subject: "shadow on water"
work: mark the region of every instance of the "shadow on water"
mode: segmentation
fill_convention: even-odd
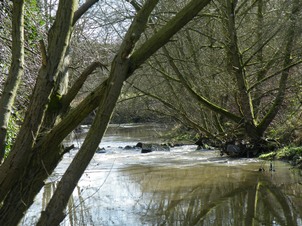
[[[105,142],[107,153],[96,155],[85,172],[68,203],[67,216],[61,225],[81,226],[120,225],[216,225],[227,226],[256,225],[284,225],[297,226],[302,225],[302,182],[301,171],[291,170],[289,165],[281,162],[274,163],[275,171],[269,172],[270,163],[251,159],[229,159],[221,156],[215,151],[195,151],[196,146],[187,146],[174,148],[169,152],[154,152],[142,155],[139,151],[124,150],[118,147],[121,143],[125,145],[134,141],[129,138],[135,133],[127,128],[122,128],[127,135],[121,135],[120,131],[111,130]],[[61,164],[50,178],[23,220],[21,225],[34,225],[41,210],[44,209],[55,189],[57,182],[77,151],[75,151],[65,156]],[[267,169],[263,172],[258,171],[259,167]],[[138,139],[143,129],[139,128]]]

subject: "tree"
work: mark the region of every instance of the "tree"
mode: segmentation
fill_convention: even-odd
[[[168,44],[162,50],[150,64],[156,74],[162,77],[162,82],[150,79],[147,89],[139,88],[141,92],[158,100],[186,124],[200,132],[215,137],[225,139],[225,134],[236,136],[240,139],[247,139],[254,143],[262,142],[265,134],[272,122],[277,120],[278,112],[283,111],[289,81],[294,81],[297,74],[293,74],[292,69],[301,63],[301,56],[295,52],[294,44],[298,46],[297,38],[298,26],[297,21],[301,7],[300,3],[296,1],[290,2],[277,2],[259,1],[250,3],[235,1],[216,1],[206,12],[207,17],[196,18],[196,23],[191,23],[191,26],[181,32]],[[159,86],[166,91],[162,94],[155,91]],[[291,15],[280,21],[279,15],[282,14]],[[149,88],[156,85],[156,89]]]
[[[185,6],[161,28],[142,44],[135,48],[138,41],[147,24],[149,15],[157,4],[158,0],[148,0],[135,16],[111,65],[109,78],[95,88],[79,105],[62,115],[62,109],[68,109],[71,94],[65,89],[60,89],[66,81],[66,68],[68,64],[68,48],[75,22],[97,1],[87,1],[77,9],[77,0],[70,1],[59,1],[56,17],[50,28],[47,39],[47,46],[41,41],[42,64],[25,118],[13,148],[9,155],[0,168],[0,202],[2,203],[0,211],[0,224],[17,225],[24,212],[32,203],[35,196],[43,186],[43,182],[54,169],[62,157],[71,147],[64,148],[61,143],[66,136],[93,110],[98,106],[98,112],[89,132],[80,150],[59,184],[52,200],[40,220],[39,225],[57,225],[64,217],[63,211],[66,206],[66,201],[70,195],[97,148],[107,127],[124,82],[153,54],[170,40],[170,38],[182,28],[208,4],[211,0],[192,0]]]
[[[4,157],[5,149],[5,139],[7,131],[7,128],[10,116],[20,81],[23,74],[24,62],[24,20],[23,22],[24,17],[23,13],[24,9],[24,1],[14,1],[13,4],[12,27],[14,28],[12,31],[12,60],[10,69],[9,74],[4,87],[0,101],[0,112],[4,112],[0,116],[0,163]]]

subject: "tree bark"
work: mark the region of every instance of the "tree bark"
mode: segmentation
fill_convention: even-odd
[[[57,225],[65,218],[64,210],[66,207],[68,200],[80,178],[93,156],[105,132],[125,80],[134,72],[133,67],[129,69],[132,64],[131,59],[131,54],[148,20],[149,15],[157,4],[158,0],[148,0],[137,14],[126,35],[118,53],[113,62],[110,76],[108,81],[108,85],[100,103],[96,117],[81,148],[63,176],[49,204],[46,209],[42,214],[40,219],[37,225]],[[176,32],[183,27],[186,23],[179,23],[178,26],[175,26]],[[168,41],[170,37],[166,36],[165,42],[160,43],[163,45]],[[153,43],[153,50],[157,43]],[[144,63],[143,61],[138,64]],[[138,62],[136,61],[136,67]]]
[[[264,22],[263,17],[263,13],[265,6],[265,2],[264,4],[263,0],[259,0],[257,4],[257,37],[256,35],[257,41],[257,45],[258,51],[256,54],[258,65],[257,81],[261,81],[265,76],[266,72],[264,68],[264,62],[263,49],[264,43],[263,30]],[[255,89],[255,96],[253,100],[254,111],[256,119],[258,113],[261,101],[261,89],[257,86]]]
[[[100,99],[104,98],[103,94],[109,92],[108,90],[111,85],[108,79],[102,84],[101,84],[77,107],[69,111],[62,121],[61,121],[50,130],[45,132],[42,136],[37,139],[30,151],[23,153],[18,152],[18,156],[23,156],[26,160],[26,164],[21,162],[21,157],[17,160],[14,158],[6,163],[6,168],[1,167],[0,178],[0,184],[6,186],[0,187],[0,195],[4,201],[0,211],[0,225],[8,222],[13,226],[20,220],[25,210],[31,205],[34,197],[43,186],[43,182],[52,172],[60,160],[64,153],[64,149],[60,145],[63,139],[81,122],[83,118],[100,104]],[[186,7],[185,14],[183,9],[180,14],[177,14],[168,27],[165,26],[159,31],[161,35],[167,33],[161,41],[161,45],[166,44],[172,36],[186,24],[183,20],[179,20],[181,14],[192,18],[198,13],[194,9],[194,14],[190,12],[190,8]],[[125,51],[120,53],[124,58],[116,58],[116,63],[121,61],[118,59],[123,59],[128,65],[123,67],[119,66],[116,68],[131,68],[127,73],[126,77],[129,77],[137,67],[144,62],[137,63],[138,57],[146,50],[141,47],[132,54],[133,48],[123,48]],[[145,60],[160,47],[154,37],[147,41],[148,47],[151,51]],[[209,0],[204,1],[192,0],[190,4],[197,3],[205,6],[205,2],[209,3]],[[105,102],[116,105],[109,98]],[[94,153],[95,149],[85,150]],[[130,32],[132,37],[138,33]],[[15,167],[17,163],[20,163],[20,168]],[[101,124],[107,126],[108,121]],[[128,44],[124,43],[125,47],[129,47]],[[62,1],[66,4],[70,1]],[[111,114],[106,116],[110,119]],[[131,57],[136,53],[136,57]],[[136,29],[142,29],[142,26]],[[50,56],[48,52],[48,61]],[[5,176],[9,174],[12,177]],[[175,26],[178,29],[175,31]],[[158,33],[153,36],[158,36]],[[65,57],[65,54],[60,55]],[[135,43],[133,39],[130,40]],[[47,68],[41,68],[44,70]],[[9,184],[9,179],[11,179]],[[13,212],[17,213],[11,214]]]
[[[11,182],[12,189],[7,194],[2,207],[0,209],[0,225],[1,225],[9,221],[12,226],[17,224],[22,218],[24,213],[30,206],[33,202],[34,198],[43,186],[45,181],[55,168],[60,161],[65,152],[63,147],[60,145],[64,138],[93,110],[97,107],[108,83],[105,81],[90,94],[86,98],[78,107],[69,111],[65,118],[49,132],[43,136],[39,142],[37,143],[28,157],[29,161],[20,178],[13,178]]]
[[[58,142],[53,142],[53,140],[47,138],[42,142],[34,143],[35,148],[31,147],[26,151],[21,148],[15,148],[18,158],[11,158],[11,161],[7,161],[6,168],[2,165],[0,175],[1,175],[2,183],[0,195],[2,199],[5,198],[0,211],[0,225],[5,224],[16,225],[23,216],[24,213],[33,202],[34,198],[44,184],[43,182],[53,170],[62,157],[62,153],[66,151],[60,144],[64,138],[68,133],[63,137],[59,137]],[[52,90],[56,82],[57,90],[65,91],[60,88],[60,79],[47,79],[52,77],[50,76],[46,76],[47,72],[46,67],[57,66],[66,59],[66,53],[63,59],[53,60],[51,52],[47,55],[46,47],[43,44],[43,64],[39,73],[40,77],[36,85],[37,89],[33,95],[34,98],[48,100],[44,98],[50,95],[49,92],[45,92],[45,89]],[[67,42],[68,44],[71,31],[70,26],[63,33],[62,31],[65,27],[61,24],[57,23],[56,28],[52,27],[53,33],[50,39],[55,39],[54,43],[49,45],[49,49],[53,48],[56,50],[52,53],[55,54],[62,45],[64,50]],[[70,20],[68,21],[75,23],[75,18],[71,21],[72,12],[76,9],[73,5],[71,10],[65,14],[63,7],[57,14],[57,20],[68,22],[65,18],[69,16]],[[47,103],[41,109],[39,105],[32,103],[34,111],[38,111],[43,108],[42,114],[46,108]],[[39,124],[39,118],[35,118],[36,114],[32,118],[37,120],[36,124],[28,123],[33,127]],[[41,153],[47,153],[45,159],[41,159]],[[30,128],[26,127],[28,129],[27,134],[31,136],[33,135],[29,132]],[[44,83],[50,80],[48,88]],[[48,162],[47,169],[43,161],[43,160]],[[81,8],[80,6],[81,15],[85,12]],[[76,115],[71,114],[72,117],[78,119]],[[62,66],[62,72],[66,71],[67,65],[64,70]],[[82,111],[82,120],[88,113],[84,116]],[[88,105],[92,102],[87,101]],[[98,98],[96,94],[94,98]],[[55,146],[51,146],[52,142]],[[66,77],[66,74],[61,77]],[[64,40],[64,33],[66,38]],[[61,80],[66,81],[66,79],[62,79]],[[44,143],[46,139],[47,144]],[[50,156],[52,158],[46,158]],[[58,72],[60,71],[58,67]],[[101,93],[102,86],[100,90]]]
[[[225,1],[225,10],[223,20],[226,38],[225,41],[225,45],[227,56],[228,66],[228,70],[230,74],[234,76],[238,89],[238,101],[239,111],[241,115],[242,119],[240,123],[245,130],[246,135],[254,140],[258,140],[263,135],[258,133],[255,122],[254,112],[251,94],[248,88],[248,84],[247,80],[244,66],[242,60],[242,56],[239,49],[238,45],[238,41],[236,27],[236,10],[235,10],[237,2],[236,0],[232,1]]]
[[[69,108],[71,103],[74,99],[84,84],[89,75],[98,68],[100,68],[108,70],[107,67],[100,62],[93,62],[83,71],[79,77],[72,86],[66,94],[62,96],[62,104],[63,108],[62,111],[65,112],[66,112],[68,108]]]
[[[73,14],[77,5],[77,0],[71,1],[60,1],[56,19],[49,35],[48,48],[47,65],[42,65],[32,97],[30,105],[25,117],[24,122],[17,137],[13,148],[10,154],[0,169],[0,202],[2,202],[18,180],[23,180],[23,175],[30,158],[32,150],[37,141],[40,129],[51,92],[62,65],[68,43],[71,33],[71,26],[73,18]],[[2,223],[8,223],[0,218]],[[1,207],[0,216],[2,216],[2,209]]]
[[[118,53],[112,64],[110,76],[107,84],[108,84],[103,95],[95,118],[81,148],[78,152],[59,183],[57,188],[45,211],[43,211],[38,223],[37,226],[58,225],[65,217],[64,211],[68,202],[70,196],[93,156],[106,130],[117,101],[124,83],[128,76],[130,63],[129,62],[129,57],[141,35],[144,30],[150,14],[159,1],[157,0],[148,0],[135,17],[126,35]]]
[[[37,226],[58,225],[65,218],[64,210],[68,202],[69,198],[77,183],[93,156],[105,132],[112,113],[127,75],[129,65],[127,61],[120,61],[116,59],[114,63],[113,73],[110,78],[104,94],[98,110],[98,112],[82,146],[59,183],[55,193],[46,209],[42,214]]]
[[[13,3],[12,36],[12,60],[10,69],[9,74],[4,87],[0,101],[0,165],[2,161],[5,153],[6,144],[5,140],[7,132],[7,128],[9,121],[12,109],[15,99],[21,78],[24,72],[24,1],[18,1],[14,0]]]

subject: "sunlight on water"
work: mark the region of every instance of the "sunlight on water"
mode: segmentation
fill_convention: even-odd
[[[125,150],[121,147],[128,145],[135,145],[138,141],[149,142],[154,142],[154,133],[150,136],[151,128],[142,126],[135,127],[127,125],[113,127],[106,136],[101,146],[106,149],[106,153],[96,154],[71,197],[67,209],[67,216],[61,225],[151,225],[249,225],[302,225],[301,217],[302,213],[302,188],[301,172],[290,169],[290,165],[280,162],[273,162],[274,172],[269,171],[270,163],[253,159],[232,159],[220,156],[218,151],[212,150],[196,151],[196,145],[187,145],[173,148],[168,152],[153,152],[142,155],[139,150]],[[78,150],[74,150],[64,156],[63,160],[36,199],[35,205],[29,210],[21,225],[33,225],[38,214],[50,198],[59,179]],[[156,134],[162,130],[157,125],[154,129]],[[265,172],[258,172],[259,167],[266,168]]]

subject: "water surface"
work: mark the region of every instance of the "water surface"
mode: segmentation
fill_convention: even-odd
[[[172,148],[170,152],[156,152],[141,154],[139,150],[125,150],[121,147],[128,145],[134,145],[138,142],[158,142],[157,137],[165,129],[158,125],[113,125],[108,131],[101,145],[106,149],[106,153],[96,154],[74,192],[69,202],[67,210],[68,215],[61,225],[93,225],[97,226],[102,225],[223,225],[302,225],[302,188],[301,171],[294,170],[287,164],[280,162],[272,162],[274,171],[269,171],[270,162],[253,159],[232,159],[225,157],[220,157],[219,152],[214,150],[196,151],[196,146],[190,145]],[[52,195],[58,180],[62,175],[75,154],[77,149],[66,155],[37,198],[35,204],[28,212],[21,225],[32,225],[36,221],[36,217]],[[82,137],[80,138],[73,143],[80,144]],[[263,168],[267,171],[261,172],[257,169]]]

